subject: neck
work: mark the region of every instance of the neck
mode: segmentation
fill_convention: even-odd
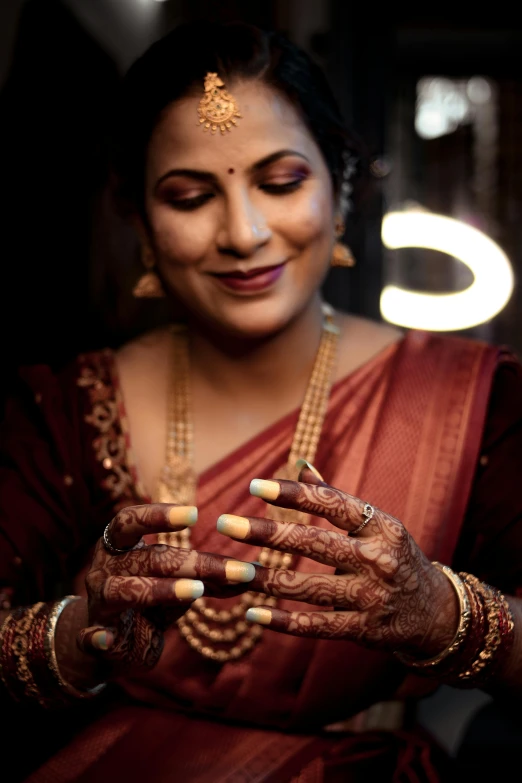
[[[285,395],[291,388],[299,398],[309,379],[321,337],[323,317],[320,297],[318,294],[299,315],[280,332],[264,340],[248,341],[217,334],[210,329],[202,328],[200,324],[189,324],[190,332],[191,374],[194,380],[210,385],[215,392],[224,394],[229,398],[244,399],[245,393],[250,397],[265,395],[269,389],[272,400],[277,393]]]

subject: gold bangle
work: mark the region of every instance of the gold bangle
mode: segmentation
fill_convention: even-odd
[[[470,625],[472,613],[469,598],[463,580],[450,568],[434,560],[432,564],[445,574],[453,586],[458,597],[460,614],[458,627],[452,640],[448,646],[438,654],[428,659],[418,659],[397,651],[393,653],[397,659],[409,667],[424,669],[434,667],[459,649],[467,635]]]
[[[464,682],[468,681],[474,683],[487,678],[486,670],[495,669],[495,662],[501,653],[503,643],[506,648],[511,647],[514,629],[514,620],[508,603],[501,591],[481,581],[471,574],[463,573],[462,577],[470,589],[478,593],[483,604],[486,613],[487,631],[484,637],[483,644],[468,668],[457,675],[459,681]],[[505,616],[506,627],[503,634],[499,622],[501,613]]]
[[[45,650],[48,663],[50,669],[58,686],[70,696],[76,699],[87,699],[95,697],[106,687],[106,683],[102,683],[90,689],[81,690],[64,680],[60,672],[56,655],[55,642],[55,633],[57,624],[62,611],[71,603],[81,599],[79,596],[75,596],[69,595],[60,601],[54,604],[48,616],[45,638]]]

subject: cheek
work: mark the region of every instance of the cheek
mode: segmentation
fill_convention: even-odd
[[[211,241],[212,232],[207,221],[203,220],[194,213],[176,213],[171,210],[166,211],[162,209],[154,211],[150,217],[150,222],[159,259],[171,264],[189,265],[197,262],[205,256]]]
[[[323,242],[329,243],[331,239],[332,209],[333,205],[331,198],[323,192],[311,193],[292,209],[285,212],[285,220],[283,228],[289,239],[300,249],[305,249],[307,245],[315,244]]]

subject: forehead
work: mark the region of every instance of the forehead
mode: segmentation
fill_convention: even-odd
[[[203,90],[199,96],[185,97],[167,107],[153,133],[149,144],[148,161],[157,174],[164,165],[215,171],[232,166],[236,169],[247,168],[257,161],[281,149],[291,149],[306,155],[313,164],[322,165],[322,156],[315,140],[291,103],[277,91],[259,82],[244,82],[226,87],[235,99],[241,116],[237,125],[223,136],[220,132],[213,134],[204,130],[199,123],[198,106]]]

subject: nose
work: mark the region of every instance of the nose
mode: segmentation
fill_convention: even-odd
[[[228,199],[222,225],[218,233],[217,242],[220,251],[237,257],[246,258],[251,256],[271,238],[272,233],[263,214],[257,209],[246,193],[240,193]]]

